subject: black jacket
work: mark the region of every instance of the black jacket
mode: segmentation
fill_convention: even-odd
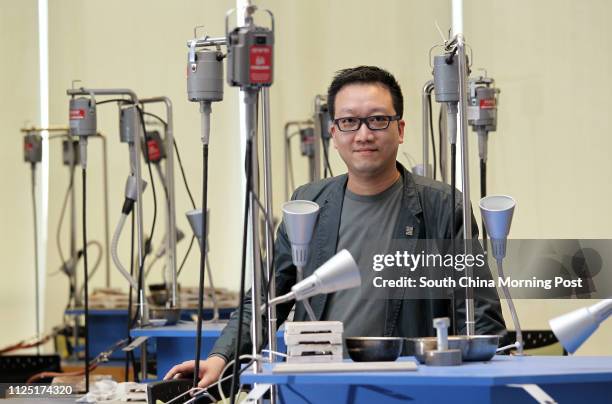
[[[411,174],[398,162],[398,169],[403,175],[403,193],[400,212],[393,238],[410,240],[421,239],[451,239],[451,188],[446,184]],[[310,255],[304,271],[305,278],[336,253],[342,207],[348,176],[345,174],[301,186],[294,192],[292,199],[312,200],[320,205],[319,217],[310,246]],[[386,300],[386,316],[384,336],[418,337],[435,335],[432,320],[437,317],[452,317],[450,300],[434,299],[399,299]],[[505,326],[497,293],[494,289],[475,289],[475,328],[477,334],[504,334]],[[296,269],[292,262],[291,247],[282,222],[275,241],[276,296],[286,294],[296,282]],[[211,351],[210,355],[221,355],[227,359],[233,357],[237,332],[238,314],[236,310]],[[251,347],[250,327],[251,317],[251,304],[250,293],[246,293],[241,343],[241,354],[250,353]],[[458,334],[465,333],[465,307],[463,298],[456,298],[456,317]],[[462,220],[461,195],[457,191],[454,215],[457,226],[456,239],[462,239]],[[326,305],[327,295],[320,295],[310,298],[311,307],[319,320]],[[286,320],[293,303],[277,305],[277,317],[279,326]],[[307,316],[302,304],[297,304],[295,312],[294,321],[307,321]],[[478,227],[473,217],[473,237],[477,239]],[[407,243],[406,251],[411,249],[414,243]],[[262,317],[264,331],[268,325]],[[410,226],[412,231],[405,232]]]

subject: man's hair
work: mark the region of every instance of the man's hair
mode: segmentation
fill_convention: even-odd
[[[403,113],[403,96],[399,85],[393,75],[385,70],[375,66],[357,66],[359,67],[349,68],[338,71],[328,89],[328,107],[331,119],[335,119],[335,99],[337,94],[344,86],[357,83],[364,84],[381,84],[387,88],[391,94],[393,106],[396,114],[402,117]]]

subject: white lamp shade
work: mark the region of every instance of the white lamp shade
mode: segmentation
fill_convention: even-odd
[[[509,233],[513,214],[516,203],[512,197],[504,195],[491,195],[481,199],[479,204],[484,223],[490,238],[498,240],[506,239]]]
[[[581,308],[555,318],[549,321],[551,329],[559,341],[568,352],[573,353],[587,340],[598,327],[598,325],[612,314],[612,299],[605,299],[589,307]]]
[[[359,269],[351,254],[346,250],[341,250],[321,266],[310,276],[292,287],[292,292],[295,296],[295,300],[302,300],[314,295],[334,292],[359,286],[361,285],[361,278]]]
[[[307,261],[309,249],[308,249],[319,213],[319,205],[315,202],[304,200],[293,200],[283,204],[282,208],[283,212],[283,220],[286,232],[292,247],[292,257],[294,265],[301,268],[305,266]]]

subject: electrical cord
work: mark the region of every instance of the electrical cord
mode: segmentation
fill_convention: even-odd
[[[433,157],[433,178],[435,181],[437,174],[437,157],[435,139],[433,124],[433,115],[432,106],[431,93],[427,95],[428,103],[429,128],[431,140]],[[423,168],[427,171],[427,166]]]
[[[456,230],[455,215],[456,193],[456,144],[452,143],[450,147],[451,161],[451,206],[451,254],[455,255],[455,246]],[[451,288],[451,310],[453,335],[457,335],[456,314],[455,287]]]
[[[321,135],[321,140],[324,157],[324,162],[325,166],[324,173],[324,178],[327,178],[327,171],[329,171],[329,175],[332,177],[334,176],[331,167],[329,160],[329,153],[328,148],[329,144],[329,140],[326,141]]]
[[[245,199],[244,204],[243,232],[242,243],[242,256],[240,282],[239,305],[238,324],[237,335],[234,350],[234,358],[239,358],[240,354],[240,347],[242,336],[242,332],[244,309],[245,280],[246,270],[247,238],[248,226],[249,210],[254,211],[250,205],[250,193],[252,190],[252,170],[251,166],[252,150],[252,139],[247,139],[245,155],[246,185]],[[232,396],[232,404],[234,404],[234,394],[239,373],[239,368],[236,362],[234,363],[232,374],[231,392]]]
[[[184,167],[176,140],[176,138],[173,138],[174,150],[176,155],[184,185],[189,198],[193,209],[196,209],[195,202],[189,186],[187,180]],[[177,277],[180,275],[194,244],[195,240],[195,236],[193,234],[188,248],[179,266],[177,273]],[[167,127],[167,122],[157,115],[152,113],[146,112],[143,111],[144,115],[149,116],[157,120],[164,126],[165,131]]]
[[[89,298],[88,293],[88,255],[86,246],[88,245],[87,238],[87,225],[86,220],[87,206],[86,202],[87,188],[87,170],[83,166],[82,171],[82,231],[83,245],[86,247],[83,249],[84,277],[84,301],[85,323],[84,327],[85,329],[85,379],[86,393],[89,392],[90,373],[89,362],[89,354],[90,356],[89,347],[89,316],[88,309],[89,311],[88,302]]]
[[[204,234],[204,244],[200,250],[199,284],[197,320],[196,325],[196,342],[195,365],[193,387],[197,387],[199,371],[199,363],[201,355],[201,332],[203,312],[204,296],[205,269],[206,265],[206,248],[207,210],[208,182],[208,161],[209,147],[208,143],[203,143],[203,154],[202,201],[202,227]],[[210,108],[208,112],[208,117],[210,117]]]
[[[480,182],[481,198],[484,198],[487,194],[487,164],[484,159],[480,159]],[[487,232],[486,227],[484,222],[484,218],[482,218],[482,222],[481,224],[484,252],[486,256],[488,250],[487,239]]]

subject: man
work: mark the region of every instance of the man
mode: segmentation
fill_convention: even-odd
[[[310,255],[304,273],[305,278],[338,251],[345,248],[350,251],[360,268],[372,267],[371,257],[366,250],[391,248],[392,243],[403,242],[405,246],[418,239],[450,239],[453,218],[459,230],[455,236],[460,239],[462,215],[460,204],[451,210],[451,188],[445,184],[411,174],[396,162],[398,147],[404,141],[403,99],[400,87],[391,74],[377,67],[362,66],[338,72],[328,90],[328,104],[333,123],[330,129],[334,145],[347,167],[347,174],[305,185],[297,189],[292,198],[312,200],[320,205],[320,213],[311,244]],[[381,300],[366,298],[367,289],[356,288],[331,294],[312,297],[310,303],[318,320],[343,320],[345,336],[398,336],[411,337],[433,335],[432,318],[452,315],[449,300],[426,300],[399,298]],[[238,321],[235,312],[207,360],[200,362],[200,386],[206,386],[218,379],[223,368],[233,355]],[[495,292],[477,292],[475,298],[476,330],[478,334],[499,334],[505,331],[499,300]],[[277,296],[287,293],[296,281],[296,268],[292,265],[291,248],[282,223],[275,244],[275,261]],[[245,309],[241,353],[250,353],[250,299]],[[174,367],[165,378],[193,371],[194,363],[190,361]],[[287,319],[292,303],[277,306],[278,325]],[[463,301],[457,300],[457,330],[464,329]],[[303,304],[296,304],[294,321],[307,321],[307,316]],[[477,226],[473,231],[477,239]]]

